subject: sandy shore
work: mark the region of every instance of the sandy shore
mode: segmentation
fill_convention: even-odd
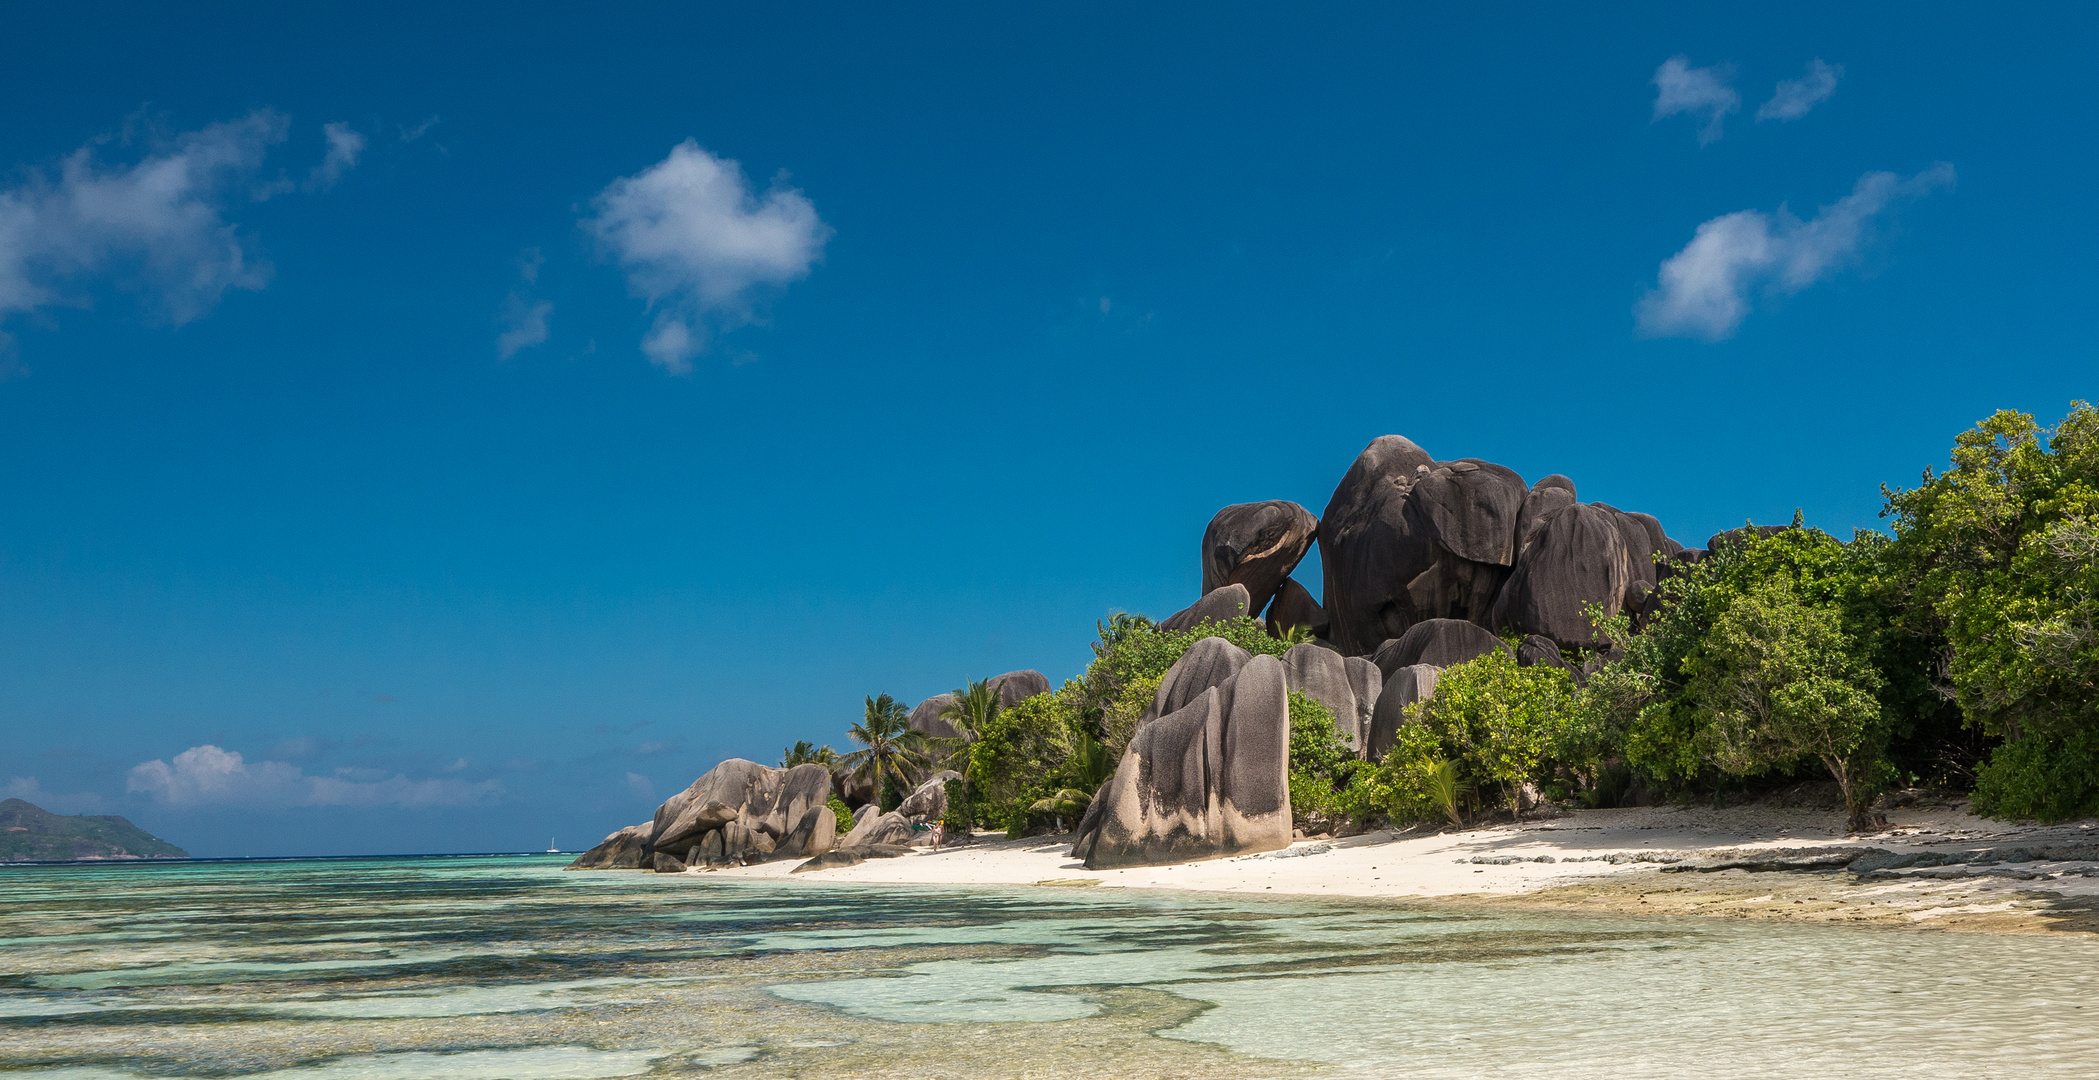
[[[1009,840],[991,833],[944,849],[796,875],[791,861],[701,873],[822,887],[831,882],[1164,889],[1338,898],[1384,898],[1485,905],[1818,921],[1966,930],[2099,933],[2099,823],[2022,827],[1976,818],[1957,803],[1894,810],[1887,832],[1847,837],[1840,815],[1811,809],[1662,807],[1585,811],[1473,830],[1380,832],[1342,839],[1301,841],[1285,851],[1168,866],[1090,872],[1069,856],[1068,836]]]

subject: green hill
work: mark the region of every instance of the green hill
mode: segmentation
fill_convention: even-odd
[[[119,815],[56,815],[23,800],[11,798],[0,803],[0,861],[43,861],[188,858],[187,852],[147,833]]]

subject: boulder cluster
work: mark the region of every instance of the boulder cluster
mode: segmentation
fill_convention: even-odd
[[[1228,506],[1215,515],[1202,536],[1202,598],[1159,624],[1171,631],[1238,616],[1258,615],[1273,635],[1301,628],[1314,636],[1278,660],[1255,659],[1219,637],[1199,641],[1166,676],[1112,781],[1097,795],[1082,824],[1074,854],[1092,868],[1175,862],[1276,849],[1289,844],[1287,690],[1299,690],[1330,708],[1342,736],[1368,760],[1391,747],[1409,706],[1432,695],[1442,669],[1509,647],[1502,634],[1521,638],[1513,656],[1520,665],[1552,664],[1583,678],[1603,646],[1587,608],[1645,619],[1673,568],[1706,556],[1669,538],[1654,517],[1578,500],[1572,480],[1555,474],[1530,484],[1507,467],[1473,459],[1439,462],[1403,436],[1383,436],[1357,456],[1320,516],[1281,500]],[[1324,605],[1290,575],[1316,542],[1322,555]]]

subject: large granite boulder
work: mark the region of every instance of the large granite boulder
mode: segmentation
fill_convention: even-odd
[[[1372,761],[1381,758],[1393,745],[1400,726],[1406,722],[1406,708],[1433,695],[1441,669],[1432,665],[1420,664],[1397,669],[1384,683],[1375,708],[1367,744],[1367,758]]]
[[[1333,651],[1309,642],[1296,645],[1282,657],[1287,687],[1322,703],[1334,714],[1337,731],[1361,757],[1366,748],[1370,720],[1382,681],[1381,674],[1373,663],[1360,657],[1344,657]]]
[[[1518,666],[1527,667],[1542,664],[1555,667],[1572,674],[1578,669],[1566,660],[1558,644],[1548,637],[1534,634],[1525,637],[1516,649],[1515,658]]]
[[[655,823],[651,821],[621,829],[609,835],[600,843],[581,855],[564,869],[572,870],[593,869],[642,869],[651,866],[654,854],[651,841]]]
[[[1084,820],[1074,851],[1089,869],[1167,864],[1285,848],[1292,840],[1292,820],[1287,779],[1289,734],[1287,673],[1281,660],[1266,655],[1252,658],[1234,674],[1173,713],[1161,716],[1138,730],[1112,779],[1101,789]]]
[[[831,792],[831,772],[823,765],[807,764],[776,770],[741,758],[723,762],[657,808],[651,838],[652,855],[661,869],[670,865],[729,865],[760,861],[775,856],[805,857],[832,847],[837,821],[827,802]]]
[[[899,846],[931,844],[931,832],[920,827],[941,821],[947,813],[946,783],[950,780],[959,779],[961,774],[951,770],[943,770],[924,780],[893,810],[886,813],[858,813],[853,828],[835,847],[842,849],[890,845]]]
[[[1157,717],[1178,711],[1209,689],[1223,683],[1238,673],[1252,659],[1252,654],[1222,638],[1210,637],[1196,642],[1165,674],[1151,704],[1138,720],[1140,726]]]
[[[1323,603],[1330,622],[1329,638],[1344,655],[1365,656],[1385,640],[1400,636],[1419,618],[1408,585],[1435,564],[1436,542],[1410,520],[1405,507],[1414,484],[1435,467],[1432,457],[1403,436],[1387,435],[1372,441],[1358,456],[1340,482],[1321,517],[1318,532],[1324,578]]]
[[[1260,612],[1310,548],[1318,528],[1318,518],[1295,502],[1275,500],[1229,506],[1217,512],[1204,532],[1201,551],[1202,589],[1205,595],[1230,584],[1244,585],[1249,595],[1248,612]]]
[[[909,717],[909,729],[921,732],[932,738],[960,738],[961,734],[942,714],[955,704],[956,696],[951,693],[942,693],[928,697],[917,704],[912,710]]]
[[[1624,512],[1630,517],[1638,521],[1647,531],[1649,538],[1649,547],[1658,552],[1656,558],[1658,562],[1665,560],[1684,548],[1682,544],[1667,536],[1659,520],[1651,515],[1638,512]]]
[[[1659,577],[1656,567],[1657,556],[1662,554],[1663,539],[1658,523],[1651,531],[1641,517],[1624,512],[1607,504],[1595,503],[1591,505],[1610,512],[1626,549],[1626,589],[1631,590],[1636,582],[1645,582],[1650,587]],[[1630,606],[1630,591],[1621,596],[1620,608]]]
[[[1451,666],[1506,648],[1499,637],[1471,622],[1452,619],[1432,619],[1417,624],[1400,637],[1382,644],[1371,659],[1388,680],[1397,669],[1420,664],[1428,664],[1439,668]]]
[[[1600,604],[1606,617],[1617,612],[1631,582],[1628,576],[1631,562],[1616,512],[1587,504],[1573,504],[1548,513],[1538,533],[1519,555],[1515,569],[1496,602],[1491,623],[1526,635],[1539,634],[1566,648],[1599,646],[1600,641],[1583,608],[1590,603]]]
[[[1531,487],[1518,518],[1516,543],[1519,551],[1533,539],[1543,524],[1544,518],[1554,511],[1578,502],[1574,482],[1566,476],[1554,474],[1543,478]]]
[[[1265,613],[1264,620],[1270,635],[1280,638],[1292,628],[1303,627],[1319,638],[1327,635],[1329,623],[1325,611],[1304,586],[1290,578],[1286,578],[1277,590]]]
[[[1450,553],[1466,561],[1507,567],[1514,563],[1519,515],[1526,501],[1527,488],[1522,478],[1509,468],[1474,459],[1437,463],[1413,483],[1407,504],[1428,536]]]
[[[1193,605],[1166,618],[1158,624],[1160,629],[1168,631],[1186,630],[1203,623],[1213,623],[1250,615],[1256,610],[1251,603],[1250,594],[1244,585],[1233,583],[1208,592]]]

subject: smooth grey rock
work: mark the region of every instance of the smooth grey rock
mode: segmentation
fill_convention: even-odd
[[[1525,637],[1517,647],[1515,657],[1518,665],[1526,667],[1541,664],[1557,667],[1571,674],[1577,669],[1566,661],[1558,645],[1550,638],[1535,634]]]
[[[1543,478],[1531,487],[1518,518],[1517,545],[1519,550],[1530,542],[1542,526],[1544,518],[1554,511],[1578,502],[1575,485],[1570,478],[1554,473]]]
[[[682,792],[665,801],[656,812],[650,846],[657,852],[682,853],[699,843],[705,835],[733,824],[745,833],[764,833],[765,843],[747,843],[744,850],[770,853],[780,841],[802,823],[811,808],[826,805],[831,792],[831,774],[825,766],[805,763],[783,771],[742,759],[730,759],[716,766]]]
[[[1354,723],[1358,734],[1354,744],[1358,759],[1367,759],[1369,752],[1369,741],[1376,703],[1381,695],[1383,683],[1383,672],[1367,657],[1346,657],[1344,663],[1347,677],[1355,696],[1357,714]]]
[[[1359,658],[1346,658],[1310,643],[1302,643],[1292,648],[1282,657],[1288,689],[1300,692],[1326,706],[1334,715],[1337,732],[1359,756],[1366,745],[1368,731],[1365,723],[1375,699],[1374,692],[1367,702],[1358,699],[1355,671],[1350,663],[1370,668],[1372,676],[1376,675],[1376,667]]]
[[[1264,624],[1271,634],[1279,638],[1290,629],[1301,627],[1310,631],[1316,636],[1323,636],[1328,628],[1328,620],[1324,610],[1303,586],[1292,578],[1286,578],[1277,590],[1265,613]]]
[[[686,864],[676,857],[666,852],[656,851],[652,857],[652,869],[657,873],[683,873],[687,868]]]
[[[836,765],[831,768],[832,790],[836,798],[854,807],[873,802],[876,797],[873,787],[872,776],[855,776],[853,768],[843,765]]]
[[[1635,581],[1645,581],[1651,585],[1658,577],[1655,562],[1661,547],[1659,540],[1661,534],[1658,527],[1650,533],[1645,523],[1634,516],[1614,508],[1595,504],[1610,511],[1626,548],[1626,586],[1629,590]],[[1630,593],[1621,595],[1621,608],[1630,607]]]
[[[1220,685],[1238,673],[1253,655],[1222,638],[1210,637],[1197,641],[1165,674],[1150,706],[1139,718],[1139,727],[1153,719],[1180,710],[1210,688]]]
[[[1051,685],[1047,677],[1040,672],[1032,669],[1024,669],[1005,673],[994,677],[990,681],[991,687],[998,696],[1001,709],[1008,709],[1031,697],[1051,691]]]
[[[1248,592],[1250,613],[1262,610],[1313,544],[1319,519],[1297,503],[1280,500],[1226,506],[1213,517],[1203,535],[1201,552],[1202,588],[1205,595],[1229,584],[1242,584]]]
[[[1329,619],[1329,638],[1344,655],[1366,655],[1384,640],[1402,635],[1418,619],[1408,585],[1434,564],[1436,548],[1433,538],[1419,532],[1406,513],[1407,497],[1418,479],[1433,469],[1435,462],[1426,452],[1402,436],[1390,435],[1375,439],[1357,457],[1336,488],[1321,518],[1318,533],[1324,581],[1322,601]]]
[[[1425,663],[1440,668],[1452,666],[1505,648],[1505,644],[1494,634],[1470,622],[1451,619],[1435,619],[1418,623],[1399,638],[1382,644],[1370,659],[1388,679],[1400,668]]]
[[[922,781],[892,812],[859,816],[851,832],[834,846],[838,849],[857,848],[872,845],[911,845],[917,843],[930,843],[930,833],[920,831],[919,826],[945,818],[947,807],[946,782],[960,778],[960,774],[952,770],[943,770]]]
[[[1204,623],[1213,623],[1250,615],[1253,611],[1248,590],[1242,585],[1236,583],[1223,586],[1207,593],[1195,604],[1161,621],[1158,625],[1160,629],[1168,631],[1186,630]]]
[[[955,703],[956,697],[951,693],[940,693],[924,699],[910,712],[909,729],[921,732],[932,738],[952,739],[961,737],[961,733],[942,717],[943,713]]]
[[[793,830],[778,843],[777,853],[784,856],[798,853],[807,856],[821,855],[836,845],[837,825],[835,812],[828,804],[811,808]]]
[[[652,866],[654,821],[650,821],[618,830],[581,855],[564,869],[641,869]]]
[[[1667,536],[1659,520],[1652,515],[1636,512],[1626,512],[1628,516],[1638,521],[1647,530],[1651,549],[1658,552],[1657,561],[1665,560],[1676,552],[1683,549],[1683,545]]]
[[[1583,609],[1588,603],[1600,604],[1606,617],[1617,612],[1626,590],[1629,559],[1616,512],[1591,505],[1573,504],[1550,513],[1532,542],[1520,554],[1514,572],[1495,605],[1492,623],[1526,635],[1537,634],[1551,639],[1563,648],[1596,647],[1601,644]]]
[[[1438,463],[1413,483],[1407,502],[1430,537],[1450,553],[1470,562],[1506,566],[1514,564],[1519,517],[1526,500],[1527,488],[1522,478],[1511,469],[1476,459]]]
[[[1108,785],[1096,797],[1101,809],[1074,848],[1089,869],[1173,863],[1285,848],[1293,837],[1287,778],[1289,730],[1286,673],[1280,659],[1258,655],[1222,685],[1209,688],[1192,703],[1139,729]]]
[[[1406,722],[1406,708],[1433,695],[1441,670],[1431,665],[1418,664],[1397,669],[1385,680],[1375,708],[1368,744],[1368,753],[1371,760],[1379,759],[1393,744],[1400,726]]]

